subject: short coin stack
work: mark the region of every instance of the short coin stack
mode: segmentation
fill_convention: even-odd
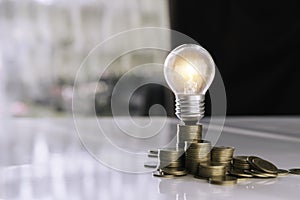
[[[202,140],[202,125],[182,125],[178,124],[177,127],[177,148],[185,148],[185,141],[190,142],[197,142]]]
[[[195,142],[187,142],[186,140],[185,144],[186,160],[186,168],[189,173],[194,175],[197,173],[199,164],[203,165],[207,165],[210,163],[210,159],[211,143],[206,141],[201,141],[197,143]]]
[[[174,148],[167,148],[163,149],[159,149],[158,152],[159,163],[158,166],[158,171],[153,174],[154,176],[165,177],[171,177],[182,176],[187,174],[187,172],[185,169],[185,154],[183,150],[179,150]]]
[[[224,177],[226,173],[226,166],[222,165],[215,165],[217,166],[211,165],[199,165],[198,174],[194,176],[197,178],[207,178],[220,177]]]
[[[226,171],[230,171],[229,170],[231,166],[231,163],[234,151],[234,148],[232,147],[218,146],[220,147],[214,147],[211,152],[211,164],[214,165],[224,165],[226,167]]]

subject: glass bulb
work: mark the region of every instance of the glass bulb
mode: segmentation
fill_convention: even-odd
[[[215,73],[215,65],[213,60],[210,54],[202,47],[198,45],[192,44],[184,44],[174,49],[167,57],[164,64],[164,74],[166,81],[171,89],[175,93],[176,99],[176,112],[177,116],[185,122],[188,121],[199,121],[203,117],[204,113],[204,97],[206,92],[210,86],[213,80]]]

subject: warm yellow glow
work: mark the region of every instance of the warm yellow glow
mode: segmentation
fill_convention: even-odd
[[[183,81],[185,83],[181,83],[183,84],[185,93],[195,93],[199,91],[204,85],[205,83],[203,78],[197,69],[191,63],[186,60],[185,60],[182,58],[177,58],[175,62],[174,69],[174,70],[180,77]]]

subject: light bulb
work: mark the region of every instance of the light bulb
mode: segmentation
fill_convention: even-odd
[[[215,72],[215,64],[210,54],[202,47],[198,45],[192,44],[185,44],[176,48],[170,52],[165,61],[164,66],[164,75],[167,83],[174,93],[176,98],[176,116],[186,124],[191,124],[198,123],[200,119],[204,117],[204,104],[205,94],[210,86],[214,78]]]

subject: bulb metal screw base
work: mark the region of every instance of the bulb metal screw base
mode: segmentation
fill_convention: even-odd
[[[180,95],[176,95],[176,101],[175,99],[176,104],[175,113],[177,117],[187,125],[190,125],[198,123],[204,116],[205,109],[204,105],[205,95],[197,94],[199,95],[194,95],[178,94]]]

